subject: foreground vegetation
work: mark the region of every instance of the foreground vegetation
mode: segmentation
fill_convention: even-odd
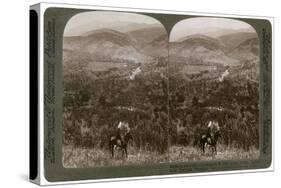
[[[108,166],[131,165],[150,164],[154,163],[155,164],[171,162],[184,162],[193,161],[226,160],[252,159],[259,158],[259,152],[256,148],[252,148],[247,152],[241,149],[235,148],[230,148],[220,145],[218,146],[218,150],[217,154],[212,154],[211,151],[207,151],[204,155],[198,148],[187,146],[188,147],[178,146],[174,146],[170,147],[169,152],[165,154],[160,155],[156,152],[147,151],[143,150],[138,150],[129,146],[128,151],[128,158],[122,157],[121,151],[116,151],[116,155],[113,157],[111,157],[109,150],[88,148],[77,148],[70,146],[63,146],[63,164],[65,168],[83,168],[101,166]]]
[[[156,58],[148,62],[138,63],[122,62],[127,65],[121,68],[110,63],[95,71],[90,68],[75,66],[71,67],[71,62],[65,63],[69,68],[64,71],[63,116],[64,167],[85,167],[111,165],[121,165],[198,160],[211,160],[222,159],[226,160],[239,159],[250,159],[258,157],[259,137],[259,80],[258,63],[247,61],[235,65],[211,64],[214,69],[198,63],[194,64],[191,69],[189,64],[185,62],[169,63],[169,70],[167,70],[168,59],[164,58]],[[128,122],[135,144],[129,148],[129,157],[125,159],[117,155],[114,159],[109,156],[108,143],[110,136],[116,134],[117,125],[121,121]],[[221,140],[217,155],[203,154],[197,149],[201,134],[205,132],[209,121],[217,121],[221,130]],[[139,68],[141,72],[132,79],[130,75]],[[225,78],[221,79],[224,72],[230,72]],[[91,62],[98,67],[101,63]],[[116,59],[111,61],[117,63]],[[83,65],[79,61],[78,65]]]

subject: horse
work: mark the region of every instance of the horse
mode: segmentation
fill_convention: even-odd
[[[217,121],[209,121],[208,125],[208,129],[207,129],[206,133],[201,134],[200,139],[200,147],[203,153],[205,153],[205,146],[208,145],[212,148],[212,153],[215,153],[216,155],[216,147],[217,141],[221,136],[220,129],[219,125]]]
[[[221,136],[220,130],[215,131],[213,134],[211,134],[205,133],[201,135],[200,142],[200,147],[203,153],[205,153],[205,146],[208,145],[212,148],[212,154],[217,153],[216,144],[217,146],[217,141]]]
[[[122,137],[117,135],[115,136],[111,136],[109,140],[109,147],[111,152],[111,156],[114,157],[114,149],[118,147],[119,148],[122,150],[122,156],[123,158],[125,152],[126,158],[128,157],[127,152],[127,146],[129,141],[132,140],[133,140],[133,138],[130,132],[128,132],[126,133],[125,134],[123,138]]]

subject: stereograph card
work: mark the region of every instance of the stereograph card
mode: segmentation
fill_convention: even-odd
[[[169,11],[42,3],[30,7],[30,181],[41,185],[153,178],[160,178],[215,174],[268,171],[273,169],[272,97],[272,18]]]

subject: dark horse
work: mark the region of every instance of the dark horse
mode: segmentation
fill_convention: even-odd
[[[117,135],[118,136],[111,136],[109,142],[109,146],[111,153],[112,157],[114,157],[114,152],[115,146],[117,149],[117,147],[121,149],[122,151],[122,158],[125,152],[126,157],[127,159],[127,146],[129,141],[132,140],[133,140],[133,138],[130,132],[128,132],[126,133],[125,134],[123,138],[122,137]]]
[[[216,155],[217,151],[216,146],[217,145],[217,141],[221,136],[220,130],[215,131],[213,134],[209,134],[207,133],[201,134],[200,141],[200,147],[203,153],[205,153],[205,146],[208,145],[209,145],[212,150],[213,155],[215,153]]]

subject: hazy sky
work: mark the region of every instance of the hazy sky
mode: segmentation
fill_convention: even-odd
[[[209,18],[202,17],[198,18],[191,18],[183,20],[177,23],[173,28],[170,35],[170,41],[175,41],[184,37],[187,36],[195,34],[201,34],[212,37],[218,37],[225,34],[229,34],[238,31],[255,32],[255,30],[249,24],[242,21],[232,19],[220,18]]]
[[[121,26],[126,26],[133,23],[134,25],[135,26],[131,25],[131,27],[136,27],[137,24],[160,24],[158,21],[151,17],[143,15],[132,13],[126,13],[107,11],[90,11],[92,12],[88,12],[80,13],[72,17],[67,23],[66,28],[65,26],[64,36],[75,36],[97,29],[105,28],[112,29],[121,30],[125,28],[129,30],[133,30],[135,28],[126,27],[121,28],[123,27]]]

